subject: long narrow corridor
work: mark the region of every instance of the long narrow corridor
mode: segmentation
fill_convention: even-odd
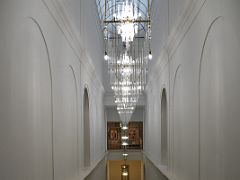
[[[240,160],[240,93],[240,0],[0,0],[0,180],[119,180],[159,180],[240,180],[239,164]],[[126,7],[117,8],[118,3]],[[129,10],[130,4],[135,8]],[[124,14],[124,9],[128,14]]]

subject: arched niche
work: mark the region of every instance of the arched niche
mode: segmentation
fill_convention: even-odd
[[[84,165],[85,167],[90,166],[90,126],[89,109],[89,98],[87,88],[85,88],[84,90],[84,94],[83,111],[83,129],[84,136],[83,134],[84,140]]]
[[[168,125],[167,104],[167,100],[166,89],[164,88],[161,95],[161,161],[162,165],[167,166],[168,162],[168,130]]]

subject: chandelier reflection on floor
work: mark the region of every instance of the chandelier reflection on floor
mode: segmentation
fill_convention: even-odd
[[[152,55],[150,46],[151,34],[150,4],[150,0],[105,0],[104,27],[105,51],[104,58],[108,64],[108,70],[110,77],[110,84],[114,94],[118,112],[122,121],[123,127],[127,125],[135,108],[139,98],[145,88],[147,77],[147,69],[148,61],[152,59]]]

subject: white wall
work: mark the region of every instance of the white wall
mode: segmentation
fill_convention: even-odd
[[[106,159],[103,159],[98,165],[85,179],[86,180],[106,180],[107,178],[107,165],[106,167],[107,162]]]
[[[144,158],[144,168],[145,166],[144,173],[144,179],[147,180],[167,180],[167,179],[157,168],[153,163],[146,158]]]
[[[147,101],[145,129],[145,152],[147,156],[169,179],[180,180],[231,180],[240,179],[239,167],[240,155],[239,123],[240,98],[239,94],[240,86],[239,82],[240,72],[239,49],[240,51],[240,15],[239,11],[240,7],[240,1],[236,0],[198,0],[192,1],[182,0],[178,2],[175,0],[170,0],[168,4],[169,14],[168,24],[159,22],[155,20],[156,27],[169,27],[168,39],[164,42],[156,42],[160,40],[153,37],[152,44],[159,44],[160,55],[154,56],[147,86]],[[167,91],[167,97],[169,108],[169,162],[167,167],[162,166],[161,161],[160,135],[161,113],[161,92],[164,87]],[[163,0],[153,2],[157,5],[162,3],[167,3]],[[162,32],[159,29],[160,37]]]
[[[64,180],[83,179],[105,155],[105,123],[103,115],[103,95],[104,91],[101,81],[101,74],[100,60],[91,57],[98,57],[102,47],[95,47],[94,51],[81,41],[82,37],[90,43],[94,44],[92,37],[97,37],[98,25],[93,22],[88,24],[82,23],[76,15],[68,12],[67,2],[44,0],[3,0],[0,4],[0,98],[0,180]],[[83,99],[84,86],[89,89],[90,109],[91,145],[91,166],[87,168],[83,167]],[[96,30],[91,32],[92,38],[88,33],[81,33],[78,27],[81,23],[87,28]],[[80,4],[78,0],[69,2],[71,6],[75,6],[75,10],[80,12]],[[95,6],[86,5],[86,12],[96,12]],[[90,0],[85,0],[86,4],[90,3]],[[79,20],[79,25],[75,22]]]

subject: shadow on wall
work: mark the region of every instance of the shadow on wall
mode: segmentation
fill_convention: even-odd
[[[85,88],[84,91],[84,113],[83,111],[84,115],[84,167],[86,167],[90,166],[90,122],[89,115],[90,117],[89,112],[89,98],[87,88]]]

